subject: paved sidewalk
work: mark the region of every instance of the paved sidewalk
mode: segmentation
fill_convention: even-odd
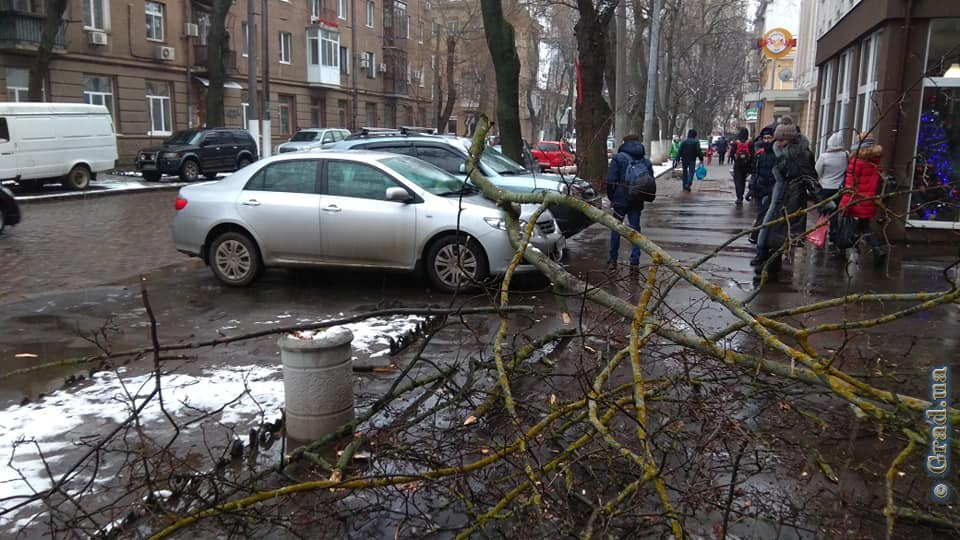
[[[92,181],[88,189],[80,191],[66,189],[58,184],[52,184],[46,185],[39,189],[24,190],[19,188],[15,189],[16,200],[21,204],[25,203],[78,198],[86,198],[106,196],[135,191],[175,190],[187,184],[174,177],[166,177],[162,180],[157,182],[147,182],[140,176],[135,174],[121,175],[99,173],[96,181]]]

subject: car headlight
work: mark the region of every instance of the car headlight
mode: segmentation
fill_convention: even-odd
[[[483,219],[487,224],[494,228],[502,230],[506,230],[506,222],[503,218],[497,217],[487,217]],[[520,219],[519,221],[521,229],[526,226],[526,220]]]
[[[165,159],[176,159],[180,157],[178,153],[176,152],[165,152],[160,154],[160,158]]]

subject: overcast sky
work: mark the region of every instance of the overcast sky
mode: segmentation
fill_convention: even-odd
[[[765,27],[765,31],[778,27],[788,29],[795,37],[799,29],[800,9],[801,0],[774,0],[768,7]]]

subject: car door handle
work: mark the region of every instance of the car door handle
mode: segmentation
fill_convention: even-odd
[[[323,210],[327,212],[341,212],[341,208],[335,205],[330,205],[326,207]]]
[[[257,200],[255,199],[252,199],[242,202],[243,205],[250,206],[260,206],[261,203]]]

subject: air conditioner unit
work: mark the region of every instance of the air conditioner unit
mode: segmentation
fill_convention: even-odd
[[[379,66],[379,72],[382,73],[386,73],[387,71],[387,64],[385,63],[381,63]]]
[[[199,37],[199,28],[198,24],[194,23],[184,23],[184,37]]]
[[[175,48],[166,46],[159,46],[157,50],[157,58],[166,61],[171,61],[175,60]]]
[[[93,31],[88,34],[88,40],[91,45],[95,45],[104,46],[108,44],[108,37],[107,33],[100,31]]]
[[[320,17],[315,15],[312,15],[310,19],[311,24],[319,24],[320,20]]]
[[[369,69],[370,67],[370,62],[368,57],[365,56],[360,58],[360,68],[363,69]]]

